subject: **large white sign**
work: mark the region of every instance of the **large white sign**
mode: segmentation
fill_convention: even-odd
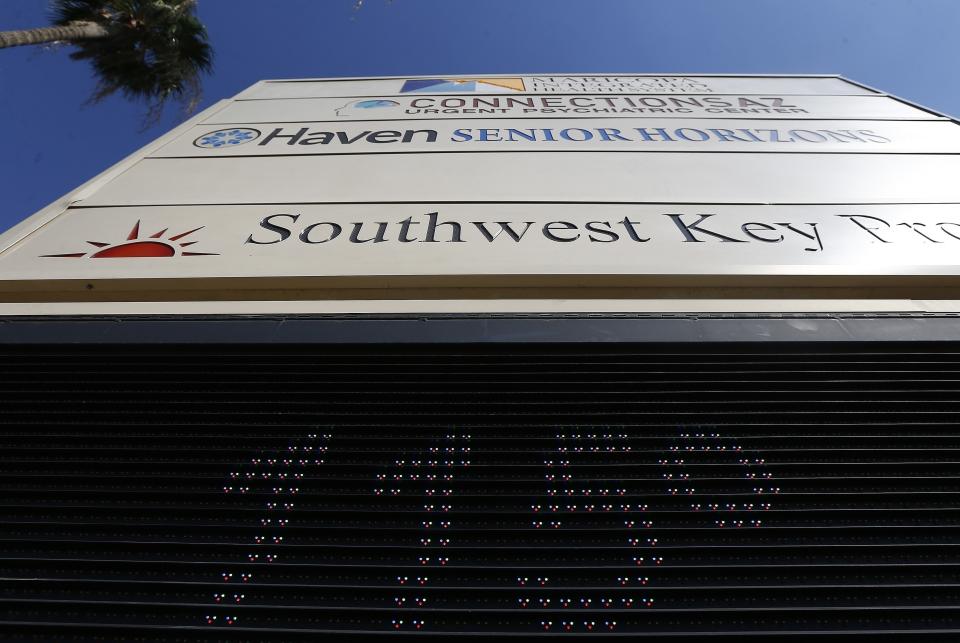
[[[325,79],[263,82],[208,110],[0,238],[0,299],[12,301],[100,298],[269,298],[272,291],[303,298],[346,297],[414,297],[438,286],[461,297],[510,296],[513,288],[548,287],[569,296],[637,296],[630,288],[668,289],[676,285],[719,298],[750,279],[788,297],[863,289],[863,296],[885,295],[918,285],[917,297],[960,292],[960,126],[946,117],[837,77],[633,75],[519,75],[442,78]]]

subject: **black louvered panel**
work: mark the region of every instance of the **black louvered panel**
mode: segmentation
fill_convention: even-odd
[[[323,633],[664,634],[931,633],[960,638],[960,345],[710,346],[406,347],[167,347],[5,348],[0,363],[0,621],[6,638],[275,639],[314,638]]]

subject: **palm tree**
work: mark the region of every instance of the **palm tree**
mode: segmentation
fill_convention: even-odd
[[[187,112],[194,111],[200,99],[200,74],[211,70],[212,56],[205,28],[195,15],[196,0],[53,0],[54,27],[0,32],[0,48],[22,45],[66,42],[79,48],[69,56],[76,60],[89,59],[99,81],[90,101],[97,102],[117,92],[132,100],[145,100],[148,104],[147,122],[157,119],[165,102],[172,99],[182,103]]]

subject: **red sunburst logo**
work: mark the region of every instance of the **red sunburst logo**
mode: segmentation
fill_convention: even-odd
[[[198,243],[194,241],[180,241],[205,227],[203,226],[171,236],[166,236],[167,228],[144,238],[140,238],[140,221],[138,220],[124,241],[119,243],[110,243],[98,241],[86,241],[92,246],[100,249],[94,251],[43,255],[43,257],[98,258],[173,257],[178,256],[206,256],[217,255],[220,253],[213,253],[189,251],[182,249]]]

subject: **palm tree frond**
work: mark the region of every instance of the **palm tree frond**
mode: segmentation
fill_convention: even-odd
[[[89,60],[100,82],[90,100],[95,103],[118,92],[130,99],[148,101],[151,114],[158,114],[164,103],[170,100],[178,101],[188,110],[195,108],[200,98],[200,76],[212,69],[212,51],[207,41],[206,30],[195,14],[196,0],[57,0],[54,4],[54,22],[61,25],[77,21],[90,21],[102,25],[109,34],[104,38],[73,42],[78,49],[70,57],[80,60]]]

